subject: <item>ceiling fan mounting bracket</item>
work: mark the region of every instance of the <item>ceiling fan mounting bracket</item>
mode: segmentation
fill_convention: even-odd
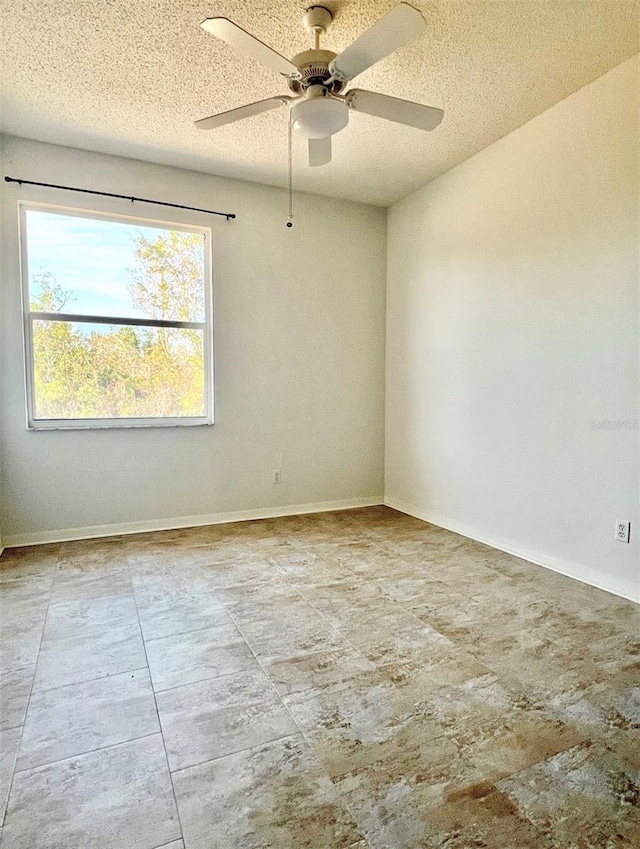
[[[322,6],[310,6],[304,13],[302,19],[303,26],[310,36],[314,37],[318,34],[325,34],[333,19],[333,16],[330,10]]]

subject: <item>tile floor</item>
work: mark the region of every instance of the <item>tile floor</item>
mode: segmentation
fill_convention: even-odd
[[[0,559],[0,847],[7,849],[460,849],[606,849],[640,847],[640,607],[383,507],[349,511],[10,550]]]

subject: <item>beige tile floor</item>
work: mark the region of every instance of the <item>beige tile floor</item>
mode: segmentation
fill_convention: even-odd
[[[640,607],[383,507],[350,511],[11,550],[0,559],[0,813],[2,849],[469,849],[607,849],[640,847]]]

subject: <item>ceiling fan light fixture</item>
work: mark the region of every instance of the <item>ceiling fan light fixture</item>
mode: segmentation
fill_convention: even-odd
[[[372,25],[339,55],[329,50],[320,49],[320,36],[325,33],[334,18],[331,10],[323,6],[310,6],[303,15],[303,25],[314,41],[314,47],[287,59],[227,18],[217,17],[204,20],[202,27],[216,37],[283,75],[293,96],[278,95],[216,114],[195,122],[200,129],[215,129],[245,118],[278,108],[285,104],[290,105],[289,126],[307,139],[310,166],[317,167],[331,163],[331,137],[346,127],[352,110],[425,131],[432,131],[441,123],[444,113],[441,109],[383,94],[360,89],[343,90],[354,78],[425,31],[426,23],[421,12],[406,2],[401,3]]]
[[[347,105],[344,101],[326,97],[311,97],[295,104],[291,110],[292,128],[307,138],[312,139],[324,138],[335,134],[347,126],[349,118],[349,111]]]

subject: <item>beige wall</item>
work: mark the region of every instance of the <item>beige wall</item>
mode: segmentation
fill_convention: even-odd
[[[135,206],[141,215],[213,226],[214,262],[216,423],[213,427],[87,431],[30,432],[26,431],[17,240],[16,203],[21,198],[131,213],[131,203],[3,184],[1,333],[3,506],[1,522],[5,544],[113,531],[223,518],[228,514],[262,515],[324,504],[348,505],[381,500],[383,489],[383,421],[386,210],[298,193],[295,199],[295,227],[286,229],[287,195],[281,190],[97,154],[9,138],[5,140],[4,173],[29,179],[129,194],[238,213],[235,222],[155,207]],[[282,469],[282,484],[272,485],[272,471]]]
[[[629,597],[639,599],[638,562],[638,111],[639,65],[636,56],[390,209],[388,224],[387,363],[386,390],[386,501],[407,511]],[[615,519],[633,521],[631,545],[614,541]],[[595,427],[594,422],[611,422],[610,428]]]

